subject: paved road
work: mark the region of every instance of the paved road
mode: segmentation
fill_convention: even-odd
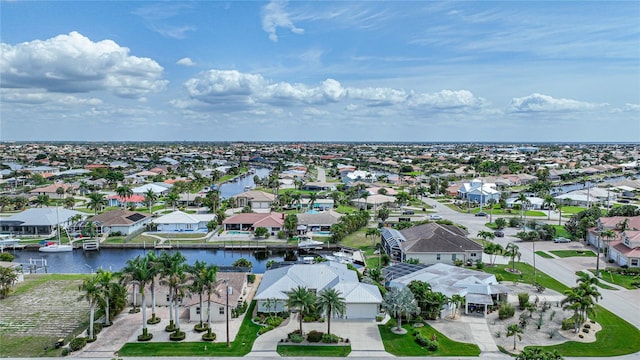
[[[325,169],[321,167],[317,167],[317,181],[320,182],[326,182],[326,171]]]
[[[603,297],[598,303],[618,316],[626,320],[640,329],[640,290],[611,290],[599,289]],[[566,259],[562,261],[536,256],[536,267],[543,272],[570,287],[575,286],[577,277],[574,272],[590,268],[595,268],[595,258],[586,259],[593,264],[585,264],[583,259],[578,262]],[[434,205],[437,212],[445,218],[466,226],[471,236],[475,236],[481,230],[488,230],[484,224],[488,222],[487,218],[457,212],[429,198],[422,198],[426,203]],[[503,246],[510,242],[519,242],[520,250],[522,254],[521,261],[532,264],[533,258],[532,243],[522,242],[513,236],[518,230],[507,227],[504,238],[497,238],[493,240]],[[558,214],[552,213],[552,220],[557,218]],[[599,265],[605,266],[602,257]],[[559,247],[566,244],[553,244]],[[540,219],[546,220],[546,217]]]

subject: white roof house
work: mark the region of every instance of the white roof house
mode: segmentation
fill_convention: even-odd
[[[132,190],[134,194],[139,194],[144,195],[148,190],[152,190],[154,193],[159,194],[167,193],[169,190],[168,188],[154,184],[146,184],[141,186],[133,188]]]
[[[79,215],[86,218],[86,214],[73,210],[62,208],[48,207],[50,208],[31,208],[8,217],[0,219],[0,232],[5,233],[10,233],[24,235],[47,235],[53,232],[57,224],[63,226],[67,226],[71,224],[71,220],[74,216]]]
[[[258,303],[258,312],[279,311],[285,311],[289,292],[295,288],[301,286],[318,293],[325,289],[332,288],[338,290],[345,299],[346,307],[344,318],[351,319],[373,319],[379,314],[382,301],[382,296],[376,286],[359,282],[355,271],[347,269],[346,265],[334,262],[327,262],[315,264],[296,264],[267,270],[261,282],[254,298]],[[268,307],[271,302],[271,308]]]
[[[181,211],[175,211],[165,215],[151,221],[157,225],[157,230],[161,232],[204,231],[207,227],[207,223],[216,218],[215,214],[188,214]]]

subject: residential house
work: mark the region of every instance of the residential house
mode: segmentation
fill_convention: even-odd
[[[429,284],[433,292],[439,292],[450,298],[454,295],[459,295],[465,298],[465,314],[473,313],[475,309],[480,309],[482,314],[486,317],[489,306],[495,305],[507,300],[507,296],[510,290],[498,282],[495,275],[483,272],[441,263],[417,269],[408,273],[403,271],[407,264],[402,263],[382,269],[385,280],[389,287],[405,288],[413,281],[421,281]],[[445,312],[453,310],[450,304],[441,310],[441,316],[445,316]],[[400,271],[396,271],[394,267],[401,267]]]
[[[236,215],[235,215],[228,218],[223,221],[224,230],[227,231],[233,230],[246,231],[253,231],[259,227],[264,227],[268,229],[270,235],[277,235],[278,232],[282,230],[284,223],[285,213],[241,213]]]
[[[640,267],[640,216],[629,217],[619,216],[613,217],[600,217],[597,221],[596,227],[588,230],[586,238],[589,244],[605,252],[606,258],[611,260],[620,266]],[[606,230],[613,230],[616,236],[612,238],[603,237],[601,233]]]
[[[295,264],[267,270],[253,299],[257,301],[257,308],[259,312],[280,312],[289,310],[286,305],[289,293],[295,288],[301,286],[317,294],[326,289],[331,288],[336,289],[345,298],[346,310],[342,318],[347,319],[374,319],[380,312],[382,297],[379,290],[375,285],[360,283],[355,271],[348,269],[346,265],[334,262],[326,262],[314,264]],[[339,315],[334,313],[334,317],[339,318]]]
[[[96,224],[98,234],[107,233],[119,233],[126,236],[134,233],[145,228],[150,223],[152,219],[151,215],[141,213],[124,209],[115,209],[92,217],[88,219]]]
[[[496,183],[486,183],[479,179],[475,179],[470,182],[462,184],[460,188],[457,193],[458,198],[466,200],[480,204],[487,204],[488,200],[493,200],[496,202],[498,202],[500,198],[500,191],[496,190]]]
[[[107,197],[108,206],[112,207],[113,206],[125,206],[130,207],[128,206],[142,207],[147,206],[144,204],[145,196],[135,194],[128,197],[122,197],[118,195],[111,195]]]
[[[298,229],[299,234],[305,234],[308,232],[329,232],[333,224],[337,223],[342,215],[336,212],[332,211],[326,211],[328,212],[316,213],[304,213],[296,214],[298,221]]]
[[[246,300],[249,291],[247,279],[248,273],[242,272],[217,272],[217,283],[215,287],[215,291],[211,294],[211,322],[222,322],[226,321],[226,307],[230,311],[242,305]],[[192,293],[186,304],[189,309],[189,320],[192,322],[199,322],[201,310],[204,321],[207,319],[209,306],[208,299],[208,295],[205,291],[203,295],[203,307],[200,309],[199,295]],[[227,288],[230,288],[228,302],[227,301]],[[231,313],[228,317],[231,318]]]
[[[334,183],[320,182],[309,182],[302,185],[301,190],[312,191],[334,191],[336,188],[336,184]]]
[[[141,186],[133,188],[132,189],[133,193],[135,194],[144,196],[149,190],[153,191],[156,195],[162,196],[168,194],[171,187],[167,186],[163,186],[156,184],[146,184]]]
[[[396,207],[396,197],[392,196],[377,194],[374,195],[370,195],[365,198],[360,198],[352,199],[351,201],[355,207],[362,208],[369,208],[375,211],[380,208],[385,207]]]
[[[63,199],[71,196],[75,189],[72,185],[63,183],[55,183],[50,185],[33,189],[28,192],[34,196],[45,195],[52,199]],[[60,188],[62,189],[60,193],[58,192]]]
[[[182,211],[176,210],[174,212],[164,215],[151,221],[157,226],[157,232],[192,232],[196,231],[201,232],[208,232],[207,225],[210,221],[217,219],[215,214],[188,214]]]
[[[401,230],[386,228],[381,228],[382,246],[383,250],[389,255],[394,262],[403,262],[410,258],[418,259],[420,263],[427,264],[444,263],[454,265],[457,260],[474,262],[482,259],[483,246],[467,238],[467,232],[455,226],[432,223],[428,223]]]
[[[253,212],[266,213],[271,211],[272,204],[274,203],[276,199],[275,195],[261,191],[254,190],[250,190],[239,194],[235,196],[236,204],[237,207],[243,208],[249,205]]]
[[[0,232],[19,235],[48,236],[52,234],[58,224],[64,227],[71,225],[72,221],[71,219],[79,215],[84,218],[86,214],[73,210],[51,207],[53,208],[32,208],[5,218],[0,218]]]
[[[324,211],[328,210],[333,209],[334,205],[334,200],[330,198],[322,199],[324,198],[318,198],[311,204],[311,198],[300,198],[300,208],[304,210],[315,210]]]

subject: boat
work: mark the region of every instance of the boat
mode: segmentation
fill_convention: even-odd
[[[8,248],[15,249],[24,247],[24,245],[19,245],[20,239],[16,238],[11,235],[0,235],[0,251],[3,251]]]
[[[304,237],[300,237],[298,241],[298,248],[301,249],[322,249],[323,243],[323,242],[316,241],[310,238]]]
[[[252,186],[245,186],[244,189],[245,192],[248,191],[252,190]]]
[[[53,253],[66,252],[70,252],[73,250],[73,246],[70,244],[62,244],[60,238],[61,226],[58,224],[56,232],[57,234],[57,241],[53,242],[53,241],[48,242],[43,246],[38,249],[40,252]],[[58,212],[56,211],[57,222],[59,223]]]

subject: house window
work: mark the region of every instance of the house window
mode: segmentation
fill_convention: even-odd
[[[472,257],[476,257],[477,256],[476,253],[470,253],[471,258]]]
[[[169,302],[170,301],[170,297],[168,293],[166,296],[166,301]]]
[[[225,314],[225,310],[224,307],[219,307],[219,314],[221,315]]]
[[[456,261],[456,254],[452,254],[451,256],[451,260],[454,261]]]
[[[200,314],[201,310],[200,307],[196,307],[196,314]]]
[[[441,260],[441,254],[436,254],[436,260]]]
[[[638,266],[639,262],[639,260],[637,259],[631,259],[631,266]]]

